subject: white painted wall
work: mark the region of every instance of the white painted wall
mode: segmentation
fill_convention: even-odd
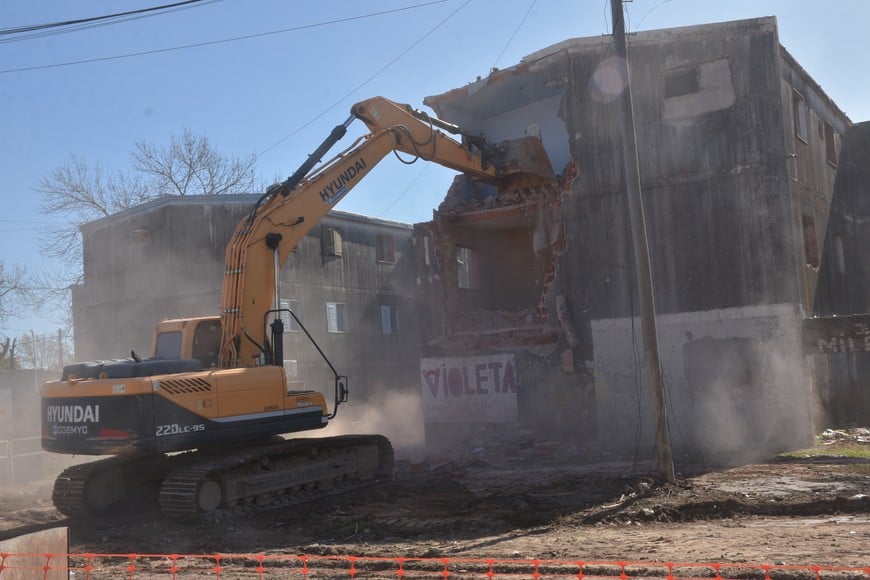
[[[658,316],[657,323],[660,354],[664,376],[672,444],[677,461],[691,452],[690,460],[720,463],[738,463],[770,456],[780,451],[807,447],[812,444],[811,389],[800,339],[801,312],[795,305],[781,304]],[[599,437],[604,450],[624,456],[637,452],[640,459],[653,457],[655,434],[648,386],[645,380],[645,368],[640,321],[625,318],[592,321],[592,330]],[[749,368],[741,366],[748,361],[728,360],[733,346],[753,350]],[[718,359],[718,372],[724,376],[720,382],[716,369],[699,373],[708,357],[698,357],[699,348],[708,353],[711,366]],[[744,377],[747,384],[734,386]]]

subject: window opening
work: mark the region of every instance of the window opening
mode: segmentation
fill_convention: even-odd
[[[668,98],[700,92],[698,68],[694,67],[692,68],[665,72],[665,98]]]
[[[322,251],[325,256],[332,256],[341,257],[343,254],[343,242],[341,229],[333,226],[323,226],[322,231]]]
[[[376,239],[376,257],[378,262],[387,263],[395,263],[395,239],[392,235],[384,234],[377,234]]]
[[[398,306],[382,305],[381,308],[381,328],[383,334],[394,334],[398,333],[399,329]]]
[[[807,106],[804,98],[800,93],[793,89],[792,95],[793,115],[793,119],[795,135],[805,142],[808,140],[807,117]]]
[[[477,253],[473,249],[465,247],[457,247],[456,259],[457,263],[458,287],[464,289],[479,289],[479,266]]]
[[[837,156],[836,135],[832,126],[829,122],[825,122],[824,126],[825,140],[827,162],[834,166],[837,166]]]
[[[284,327],[284,332],[300,332],[301,330],[299,323],[288,312],[281,312],[280,314]],[[298,300],[288,299],[280,299],[280,308],[283,310],[290,310],[301,320],[300,302]]]
[[[815,227],[814,220],[811,216],[804,214],[802,217],[806,263],[813,268],[818,268],[819,264],[819,254],[817,238]]]
[[[327,330],[331,333],[342,333],[347,331],[346,304],[344,303],[326,302],[327,318]]]

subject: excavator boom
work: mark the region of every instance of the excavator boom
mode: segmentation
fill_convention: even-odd
[[[260,200],[248,218],[238,225],[227,247],[222,309],[223,335],[221,354],[221,367],[254,366],[265,357],[268,361],[267,314],[272,309],[277,271],[302,238],[390,152],[400,152],[459,171],[503,189],[532,187],[554,181],[554,174],[539,139],[528,138],[496,145],[487,144],[483,138],[462,134],[459,128],[431,118],[423,113],[380,96],[353,105],[350,119],[335,128],[324,142],[293,175],[284,182],[272,187]],[[343,136],[353,119],[360,119],[371,131],[312,173],[308,173],[326,152]],[[462,135],[464,143],[457,142],[438,128]]]

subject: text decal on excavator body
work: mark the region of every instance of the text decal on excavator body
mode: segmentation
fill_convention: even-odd
[[[363,172],[367,166],[366,160],[361,157],[353,165],[348,168],[321,190],[320,195],[321,199],[330,205],[334,205],[347,194],[349,190],[347,184]]]

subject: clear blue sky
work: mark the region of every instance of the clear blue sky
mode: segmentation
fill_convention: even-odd
[[[73,153],[108,170],[126,170],[136,141],[164,144],[187,128],[207,135],[215,147],[227,155],[258,155],[258,174],[267,179],[289,175],[337,123],[345,119],[352,103],[377,94],[422,108],[423,97],[465,85],[494,67],[510,67],[528,54],[568,38],[603,35],[610,32],[610,0],[384,0],[379,2],[258,0],[215,0],[184,10],[76,32],[23,41],[0,35],[0,239],[0,256],[8,266],[39,264],[39,230],[49,218],[41,214],[34,184],[51,169],[65,163]],[[773,15],[778,18],[780,41],[854,122],[870,119],[870,53],[866,46],[870,1],[848,0],[824,3],[808,0],[635,0],[627,5],[630,31],[646,30]],[[406,222],[427,221],[447,189],[453,173],[423,163],[408,167],[389,157],[337,207],[341,210]],[[87,17],[163,4],[171,0],[92,0],[88,2],[0,0],[0,28]],[[347,21],[247,39],[114,60],[30,70],[12,70],[163,49],[313,25],[342,19]],[[0,325],[0,335],[18,336],[31,328],[41,333],[58,328],[60,321],[45,314],[39,318],[9,320]],[[405,7],[410,9],[379,16],[359,17]]]

